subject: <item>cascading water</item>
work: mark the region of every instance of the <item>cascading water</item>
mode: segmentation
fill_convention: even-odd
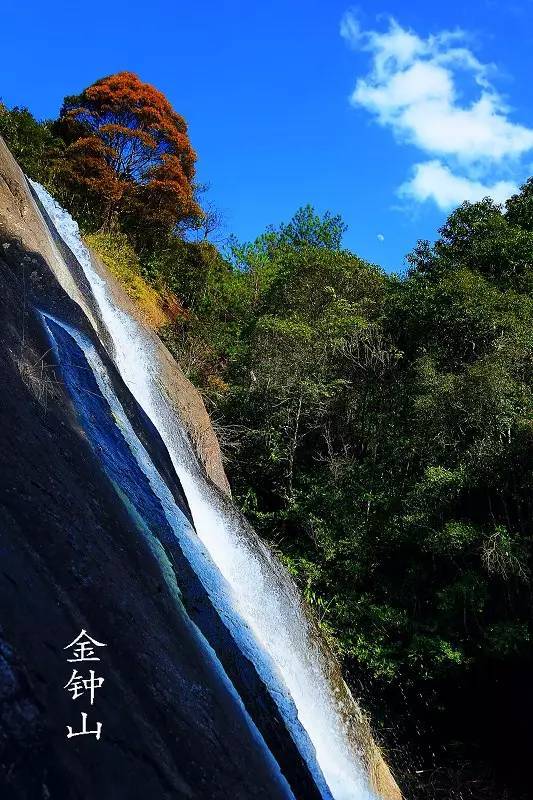
[[[198,536],[230,590],[227,604],[220,598],[212,598],[233,627],[236,639],[268,686],[285,720],[320,787],[323,775],[327,784],[320,792],[325,799],[330,794],[337,800],[369,800],[373,797],[350,735],[350,718],[358,712],[345,686],[337,695],[328,674],[328,664],[303,610],[294,586],[265,548],[205,479],[159,374],[160,356],[151,334],[133,317],[116,307],[108,287],[93,265],[90,253],[81,239],[76,223],[40,185],[32,182],[34,190],[60,236],[81,265],[110,341],[111,356],[125,384],[158,431],[167,449],[188,501]],[[320,770],[313,769],[314,754],[298,731],[301,723],[314,748]],[[275,686],[279,678],[291,701]],[[298,720],[293,719],[292,702],[296,708]],[[245,633],[247,625],[252,635]]]
[[[178,605],[183,602],[183,586],[178,586],[174,571],[165,550],[158,545],[160,540],[152,534],[143,519],[149,519],[165,542],[165,528],[175,536],[185,557],[202,580],[213,589],[217,579],[210,561],[187,518],[179,507],[148,453],[138,437],[123,407],[115,393],[104,366],[92,342],[75,329],[48,314],[40,312],[66,385],[74,401],[78,415],[93,448],[102,458],[105,470],[119,494],[135,512],[140,521],[139,528],[149,540],[149,545],[158,551],[157,556]],[[224,672],[216,655],[199,631],[196,636],[219,679],[242,709],[252,735],[270,767],[283,798],[294,800],[294,796],[259,732],[244,707],[242,701]],[[218,585],[217,598],[223,602],[224,589]]]

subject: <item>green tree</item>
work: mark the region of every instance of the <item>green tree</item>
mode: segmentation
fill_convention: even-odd
[[[215,275],[183,336],[202,353],[217,354],[193,373],[215,412],[227,447],[229,473],[237,500],[264,537],[278,549],[352,676],[357,676],[403,718],[407,737],[416,735],[409,723],[413,716],[430,746],[444,758],[455,713],[481,719],[488,692],[497,703],[506,674],[512,669],[517,684],[531,662],[531,607],[530,584],[533,505],[528,484],[533,462],[533,339],[531,182],[503,209],[489,201],[463,205],[448,218],[435,245],[421,241],[410,257],[411,269],[404,278],[391,277],[342,248],[343,221],[305,207],[287,224],[270,229],[251,244],[231,246],[231,269]],[[476,738],[489,753],[491,744],[481,723],[460,740],[461,757],[475,759]],[[449,782],[444,797],[454,796]]]
[[[63,154],[63,141],[53,134],[51,121],[38,122],[27,108],[14,107],[10,111],[0,102],[0,133],[24,172],[30,177],[44,184],[51,189],[55,189],[55,180],[59,164]]]

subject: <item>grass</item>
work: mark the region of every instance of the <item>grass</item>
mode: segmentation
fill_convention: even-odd
[[[147,324],[156,329],[161,327],[169,322],[169,317],[165,310],[163,300],[157,291],[147,283],[141,275],[139,260],[127,238],[124,234],[117,231],[112,233],[99,232],[88,234],[84,237],[86,244],[95,251],[104,264],[117,279],[131,299],[135,302]]]

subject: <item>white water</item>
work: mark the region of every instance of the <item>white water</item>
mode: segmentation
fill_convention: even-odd
[[[161,435],[185,492],[199,537],[231,589],[231,602],[239,616],[247,623],[260,645],[273,661],[296,706],[299,718],[315,748],[318,762],[335,800],[370,800],[375,796],[370,792],[364,771],[355,757],[331,686],[325,674],[319,652],[311,640],[305,619],[277,580],[257,544],[234,521],[217,500],[217,494],[202,477],[189,443],[170,400],[161,390],[155,346],[149,334],[137,321],[115,306],[106,283],[95,270],[89,252],[80,237],[77,224],[40,185],[31,183],[59,234],[78,260],[90,285],[103,322],[111,338],[114,352],[110,354],[125,383]],[[248,652],[260,674],[264,674],[264,666],[259,652]]]

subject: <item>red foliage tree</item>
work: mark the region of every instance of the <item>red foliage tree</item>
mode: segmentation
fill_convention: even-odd
[[[121,72],[97,81],[78,95],[65,98],[58,125],[62,135],[69,144],[66,154],[66,175],[71,185],[85,193],[100,210],[101,223],[109,228],[117,218],[124,216],[159,227],[172,228],[184,219],[201,217],[201,210],[195,201],[193,184],[196,157],[188,137],[186,121],[172,107],[164,95],[151,85],[141,82],[134,73]]]

